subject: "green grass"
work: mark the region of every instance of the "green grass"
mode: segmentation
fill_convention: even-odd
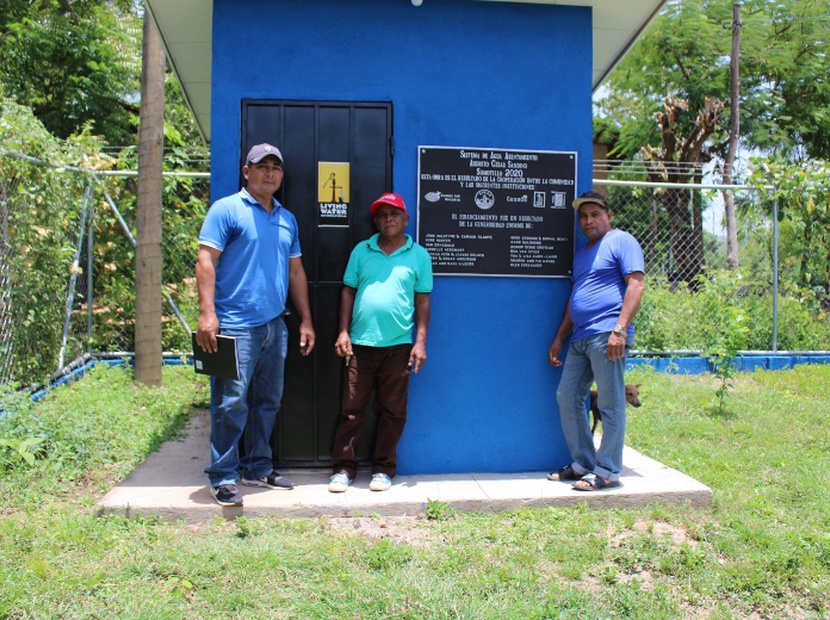
[[[830,479],[827,469],[830,446],[830,366],[802,366],[793,370],[739,375],[722,411],[716,405],[717,380],[710,376],[676,376],[637,370],[628,379],[642,384],[643,407],[630,410],[628,441],[633,447],[704,482],[714,490],[714,504],[709,510],[674,505],[608,510],[577,508],[529,509],[495,515],[457,512],[452,506],[432,502],[423,515],[403,519],[353,518],[356,528],[340,519],[242,518],[196,526],[145,518],[94,517],[91,508],[95,501],[165,439],[177,433],[191,410],[205,406],[206,387],[188,368],[165,368],[164,388],[136,388],[128,370],[101,368],[76,385],[58,389],[34,407],[22,402],[0,424],[0,440],[42,435],[44,441],[30,448],[36,459],[32,466],[9,445],[0,450],[0,619],[97,618],[524,619],[825,618],[830,616]]]

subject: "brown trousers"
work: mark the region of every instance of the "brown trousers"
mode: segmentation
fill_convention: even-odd
[[[373,456],[372,473],[384,473],[393,478],[396,472],[396,448],[403,433],[406,421],[409,374],[408,366],[411,344],[388,347],[353,346],[353,355],[347,368],[343,391],[341,412],[332,450],[332,473],[345,472],[350,478],[355,479],[358,462],[356,453],[367,408],[373,389],[376,390],[378,407],[377,435]]]

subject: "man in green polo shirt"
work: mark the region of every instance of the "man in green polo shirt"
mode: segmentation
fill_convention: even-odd
[[[430,255],[405,232],[409,217],[402,196],[387,192],[372,204],[370,211],[379,232],[356,246],[352,252],[344,276],[339,318],[339,331],[335,346],[336,355],[346,358],[346,371],[341,412],[332,452],[333,473],[328,489],[332,492],[344,492],[356,476],[357,460],[356,452],[371,392],[376,389],[378,406],[377,437],[373,457],[371,491],[386,491],[396,472],[396,449],[406,423],[409,371],[417,373],[426,360],[426,343],[433,279]]]

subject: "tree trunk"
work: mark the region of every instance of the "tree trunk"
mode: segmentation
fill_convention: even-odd
[[[695,180],[694,173],[685,164],[699,164],[705,157],[703,151],[706,141],[716,128],[724,105],[711,98],[707,99],[703,108],[699,112],[692,130],[687,136],[678,135],[678,120],[688,109],[688,102],[680,98],[666,96],[663,110],[655,114],[663,141],[659,148],[648,145],[641,150],[649,181],[676,184],[686,184]],[[671,277],[675,282],[686,281],[694,291],[697,287],[694,278],[703,272],[703,248],[702,219],[690,197],[689,189],[670,187],[654,193],[655,199],[665,210],[669,217],[671,232],[670,248],[675,268]]]
[[[732,185],[734,176],[734,164],[738,145],[740,129],[739,82],[739,56],[741,27],[740,12],[740,4],[736,2],[733,6],[733,27],[731,65],[731,101],[730,108],[731,122],[727,156],[724,167],[723,181],[724,185]],[[727,237],[727,265],[729,269],[736,269],[739,265],[738,243],[737,236],[737,220],[735,212],[735,201],[734,192],[724,190],[722,194],[724,199]]]
[[[683,281],[689,283],[702,272],[702,249],[699,236],[696,229],[689,197],[690,193],[687,189],[668,188],[656,196],[669,216],[671,235],[670,245],[672,257],[675,267],[671,279],[675,281]]]
[[[165,59],[162,44],[150,11],[145,8],[142,69],[139,138],[136,256],[136,280],[135,377],[137,381],[146,385],[160,385],[162,381],[162,341],[161,337],[162,305],[162,259],[161,255],[162,223],[163,122],[164,116],[164,81]]]
[[[651,214],[650,218],[648,239],[646,240],[645,257],[645,264],[647,270],[653,265],[657,255],[656,249],[659,230],[658,225],[658,204],[653,195],[651,201]]]
[[[698,254],[697,259],[702,273],[706,271],[705,254],[705,247],[703,229],[703,210],[702,197],[699,192],[695,193],[690,189],[690,202],[692,211],[693,225],[696,242],[696,246]],[[699,183],[701,179],[696,174],[695,182]]]

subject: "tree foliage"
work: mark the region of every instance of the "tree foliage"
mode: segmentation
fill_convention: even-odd
[[[600,100],[597,107],[601,120],[595,124],[595,134],[611,148],[612,157],[642,160],[649,180],[679,184],[698,181],[703,164],[726,157],[730,122],[730,63],[733,27],[733,0],[672,0],[607,80],[608,96]],[[789,158],[830,157],[830,0],[746,0],[741,3],[740,89],[741,141],[745,148],[780,153]],[[702,272],[704,249],[700,210],[688,201],[688,193],[676,187],[654,192],[654,198],[669,217],[672,239],[672,254],[678,279],[691,282]],[[737,266],[737,249],[730,259]],[[733,218],[730,233],[735,234]]]
[[[0,78],[8,95],[31,108],[35,115],[53,135],[64,139],[77,132],[91,120],[91,130],[113,145],[134,143],[140,70],[140,20],[133,2],[129,0],[45,0],[37,2],[5,0],[0,15]]]
[[[59,368],[70,280],[75,274],[78,285],[72,296],[71,321],[63,360],[68,363],[87,351],[133,351],[135,321],[135,251],[108,201],[113,201],[134,236],[136,232],[136,178],[94,177],[92,171],[114,168],[114,161],[101,154],[102,140],[85,132],[64,141],[51,135],[27,108],[3,97],[0,87],[0,143],[5,151],[36,157],[49,165],[0,152],[0,382],[9,379],[20,385],[40,384]],[[166,253],[163,276],[165,290],[189,323],[194,324],[199,311],[193,274],[193,262],[198,244],[198,228],[208,207],[207,184],[197,178],[169,176],[163,180],[163,221]],[[187,351],[190,346],[190,332],[184,330],[166,304],[162,329],[164,351]],[[82,221],[92,225],[92,257],[84,251],[77,265],[73,260],[79,246],[87,248]],[[170,170],[188,166],[174,151],[166,158],[165,167]],[[124,166],[133,170],[136,165],[134,148],[121,155]],[[92,307],[87,304],[86,280],[92,274]],[[87,336],[87,321],[92,321],[92,336]]]
[[[89,178],[85,175],[56,174],[55,170],[13,157],[0,157],[0,205],[2,212],[0,223],[0,274],[3,290],[0,300],[0,356],[14,370],[13,379],[23,384],[41,381],[58,368],[67,285],[73,269],[73,258],[81,232],[84,188]],[[97,166],[96,155],[101,143],[85,133],[66,142],[55,138],[32,116],[31,110],[3,98],[0,89],[0,143],[4,148],[16,153],[32,153],[56,165]],[[79,343],[70,341],[67,352],[71,360],[83,350]],[[67,202],[68,195],[78,197],[77,201]],[[86,210],[92,206],[87,200]]]
[[[106,144],[122,146],[136,144],[140,96],[141,55],[143,10],[140,3],[130,0],[0,0],[0,82],[7,96],[28,107],[49,132],[58,138],[66,138],[85,129],[102,137]],[[173,73],[168,73],[165,95],[165,138],[169,145],[203,146],[203,142]]]
[[[768,217],[772,216],[772,198],[777,199],[780,228],[781,268],[784,281],[797,283],[822,302],[826,308],[830,307],[830,198],[830,162],[817,159],[795,163],[778,158],[756,159],[752,160],[750,181],[757,185],[771,185],[775,192],[759,206]]]
[[[745,0],[742,4],[741,72],[741,114],[742,140],[745,145],[765,150],[828,158],[830,152],[830,0]],[[691,135],[698,116],[710,99],[724,104],[729,101],[729,59],[731,44],[732,0],[672,0],[610,76],[607,84],[609,95],[597,103],[600,116],[615,119],[618,131],[614,154],[623,158],[637,156],[643,146],[659,147],[662,136],[655,120],[667,97],[686,101],[689,111],[677,117],[676,130],[677,135]],[[728,105],[703,152],[705,157],[724,156],[729,120]]]

